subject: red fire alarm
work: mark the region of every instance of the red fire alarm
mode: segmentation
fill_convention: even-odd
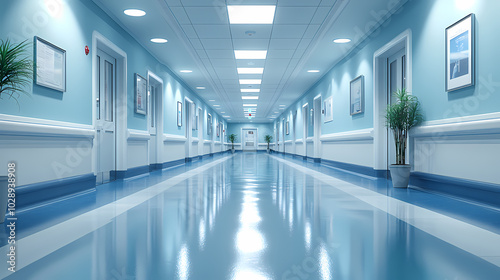
[[[85,54],[88,55],[90,51],[88,46],[85,46]]]

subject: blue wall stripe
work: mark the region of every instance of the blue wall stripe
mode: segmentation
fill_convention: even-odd
[[[20,186],[16,188],[16,207],[19,209],[30,207],[53,200],[91,190],[95,190],[96,182],[96,176],[92,173],[66,178]]]
[[[441,193],[442,194],[446,194],[490,205],[497,207],[500,207],[500,185],[469,180],[426,173],[416,172],[411,172],[410,185],[423,190]]]

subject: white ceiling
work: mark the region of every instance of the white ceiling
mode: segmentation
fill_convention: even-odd
[[[340,60],[367,36],[372,29],[366,30],[370,23],[377,22],[378,27],[390,14],[387,0],[142,0],[92,0],[126,30],[160,61],[166,65],[195,92],[211,106],[217,104],[221,107],[212,107],[217,111],[231,117],[229,122],[249,121],[245,117],[243,103],[259,104],[253,122],[269,122],[281,112],[279,105],[289,106],[300,97]],[[272,25],[230,25],[227,13],[228,4],[241,5],[251,5],[256,4],[277,5],[274,22]],[[258,95],[260,100],[242,100],[240,88],[250,88],[248,85],[239,85],[239,79],[255,79],[262,79],[262,85],[252,85],[251,88],[260,88],[261,92],[247,95]],[[268,50],[267,60],[235,60],[234,50]],[[236,67],[264,67],[264,74],[238,75]],[[136,8],[146,11],[146,16],[137,18],[126,16],[123,11],[130,8]],[[350,44],[341,45],[331,42],[336,38],[349,38],[354,40]],[[156,44],[149,41],[158,37],[169,39],[167,44]],[[192,69],[193,73],[180,73],[179,70]],[[320,73],[307,73],[312,69],[318,69]],[[195,88],[200,86],[207,87],[203,91]],[[252,31],[252,36],[247,35],[246,31]]]

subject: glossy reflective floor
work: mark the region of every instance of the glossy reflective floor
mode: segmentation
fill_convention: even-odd
[[[0,277],[8,279],[182,279],[236,279],[240,280],[291,279],[500,279],[500,214],[498,210],[470,204],[446,197],[414,190],[393,190],[390,181],[362,176],[287,157],[262,153],[238,153],[233,156],[228,154],[101,186],[94,192],[27,211],[18,214],[17,243],[17,273],[9,273],[4,262]],[[5,259],[7,230],[3,228],[1,253]]]

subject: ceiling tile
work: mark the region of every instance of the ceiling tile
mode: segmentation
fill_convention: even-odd
[[[204,48],[200,40],[195,38],[190,38],[192,39],[189,39],[195,50],[203,50]]]
[[[230,79],[238,79],[238,75],[236,69],[233,67],[214,67],[215,71],[216,71],[219,78]]]
[[[198,38],[196,32],[192,26],[193,25],[182,25],[182,28],[187,37],[191,39],[192,38]]]
[[[170,9],[176,19],[179,23],[179,24],[183,25],[187,24],[191,24],[191,22],[183,7],[171,7]]]
[[[235,50],[267,50],[269,46],[269,39],[233,39],[233,45]]]
[[[193,7],[193,6],[197,7],[208,6],[217,5],[217,3],[217,1],[198,0],[180,0],[178,1],[182,1],[182,5],[186,7]],[[218,6],[222,6],[220,5],[218,5]],[[222,1],[221,4],[223,3]]]
[[[309,25],[306,30],[303,36],[303,38],[314,38],[314,37],[318,31],[321,25]]]
[[[199,38],[207,39],[210,38],[221,39],[226,38],[230,38],[230,32],[229,25],[195,25],[193,26],[196,31]]]
[[[215,67],[232,67],[236,68],[237,67],[235,59],[211,59],[212,65]]]
[[[319,5],[321,1],[322,0],[287,0],[283,1],[279,1],[278,3],[278,7],[283,6],[313,6],[315,7]]]
[[[298,49],[307,49],[312,40],[310,39],[302,39],[299,44],[297,48]]]
[[[323,24],[323,23],[331,9],[330,7],[318,7],[318,8],[312,19],[311,24]]]
[[[272,38],[298,39],[302,38],[308,26],[306,25],[274,25],[272,33]]]
[[[194,25],[211,24],[215,25],[219,24],[223,25],[229,23],[226,6],[222,7],[185,7],[185,10],[190,20]],[[211,2],[210,0],[206,2]]]
[[[316,7],[278,7],[276,10],[275,20],[275,24],[309,24],[313,17],[316,10]]]
[[[292,49],[296,49],[299,43],[300,43],[300,39],[271,39],[271,41],[269,47],[270,50],[281,50]]]
[[[182,6],[181,0],[164,0],[167,4],[167,5],[172,7],[175,6]]]
[[[231,31],[231,35],[233,39],[247,39],[251,38],[256,39],[266,39],[270,38],[273,26],[268,24],[262,25],[246,25],[234,24],[230,26]],[[254,32],[252,36],[247,35],[246,32],[248,31],[252,31]]]
[[[334,6],[334,4],[338,1],[336,0],[322,0],[320,4],[320,6]]]
[[[305,51],[305,49],[296,49],[296,50],[293,56],[294,59],[299,58],[301,58],[303,55]]]
[[[276,5],[277,1],[278,0],[252,0],[251,3],[251,4],[256,5]],[[243,4],[244,1],[240,0],[227,0],[227,4],[230,5],[232,4],[239,5]]]
[[[200,58],[208,58],[207,54],[206,54],[205,50],[199,49],[201,50],[196,50],[196,51],[198,54]]]
[[[231,50],[232,52],[233,48],[232,43],[230,39],[201,39],[201,41],[203,45],[206,50]]]
[[[216,59],[220,58],[225,59],[234,59],[234,51],[232,50],[206,50],[206,54],[207,53],[209,58],[212,59]]]
[[[294,50],[269,50],[268,53],[267,58],[292,58],[293,54],[294,54]]]

